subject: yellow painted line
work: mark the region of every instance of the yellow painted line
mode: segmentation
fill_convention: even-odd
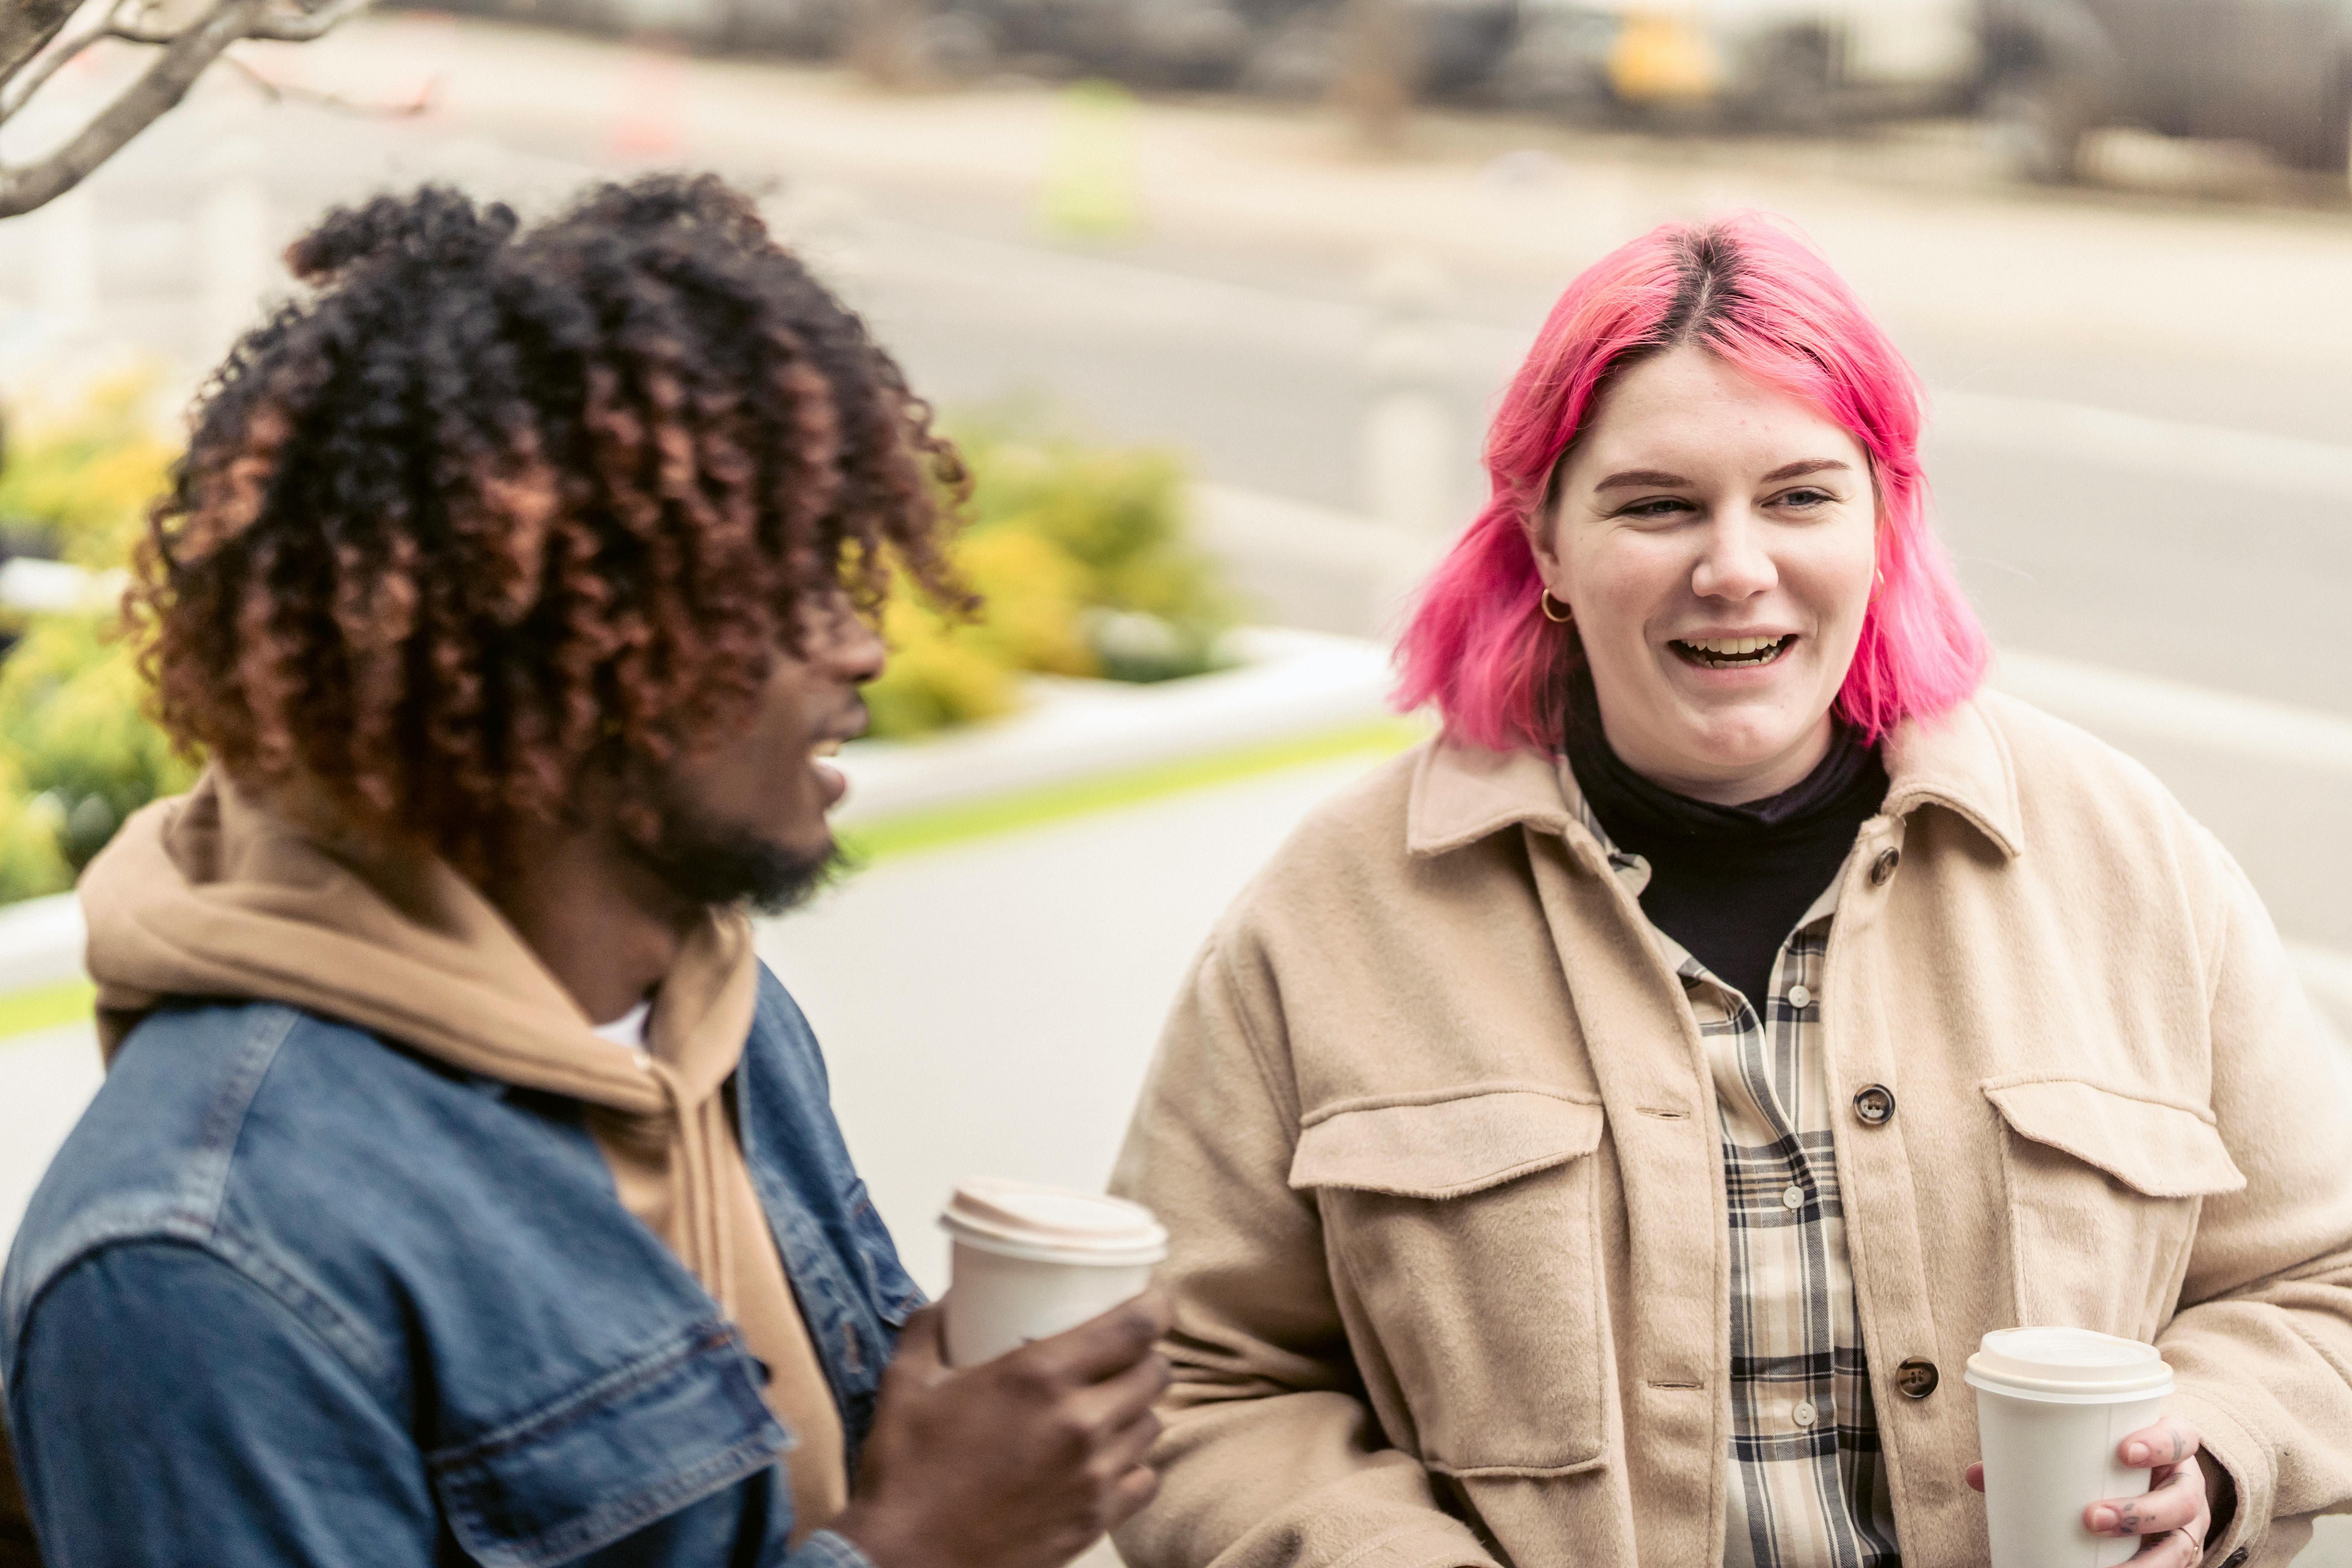
[[[0,1044],[19,1037],[90,1018],[95,992],[89,980],[76,977],[0,996]]]
[[[1101,813],[1287,769],[1354,755],[1391,754],[1417,742],[1427,731],[1403,719],[1384,719],[1320,734],[1022,790],[971,802],[882,819],[842,832],[843,844],[855,862],[864,864]]]
[[[1141,805],[1151,801],[1348,756],[1395,754],[1420,741],[1427,731],[1422,725],[1404,719],[1383,719],[1322,733],[1003,794],[980,801],[905,814],[843,831],[843,844],[856,863],[866,864]],[[90,1017],[94,988],[79,977],[0,996],[0,1047],[19,1037]]]

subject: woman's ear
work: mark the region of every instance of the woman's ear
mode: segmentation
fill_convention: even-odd
[[[1557,548],[1558,530],[1558,507],[1555,489],[1548,486],[1541,501],[1532,513],[1523,519],[1521,525],[1539,574],[1548,589],[1557,591],[1564,585]]]

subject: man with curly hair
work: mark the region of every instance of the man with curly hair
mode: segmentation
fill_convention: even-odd
[[[715,179],[605,186],[538,228],[438,188],[336,213],[289,253],[311,291],[247,336],[201,398],[190,447],[152,522],[131,596],[167,729],[210,764],[195,790],[134,816],[82,884],[109,1079],[33,1200],[0,1288],[0,1368],[35,1531],[54,1561],[118,1564],[791,1564],[793,1568],[1055,1568],[1150,1497],[1160,1310],[1147,1299],[989,1364],[952,1373],[831,1119],[822,1058],[794,1004],[754,955],[746,909],[782,909],[824,876],[841,776],[820,759],[864,726],[858,690],[884,664],[872,616],[892,570],[961,605],[942,541],[966,476],[889,358]]]

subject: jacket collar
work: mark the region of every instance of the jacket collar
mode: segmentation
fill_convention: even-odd
[[[1408,808],[1407,848],[1416,858],[1442,855],[1519,824],[1564,837],[1578,816],[1557,759],[1527,752],[1500,753],[1464,745],[1442,736],[1428,744],[1416,763]],[[1942,715],[1902,721],[1884,742],[1882,756],[1891,781],[1885,814],[1901,821],[1924,805],[1944,806],[1971,826],[2007,858],[2022,852],[2021,816],[2011,755],[1981,693]]]

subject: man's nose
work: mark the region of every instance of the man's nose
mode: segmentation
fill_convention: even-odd
[[[1707,531],[1705,550],[1693,571],[1692,590],[1703,597],[1743,603],[1777,584],[1777,567],[1763,544],[1753,515],[1744,506],[1721,514]]]
[[[851,613],[841,617],[824,652],[824,660],[845,680],[860,685],[880,677],[887,659],[887,647],[877,627],[863,616]]]

